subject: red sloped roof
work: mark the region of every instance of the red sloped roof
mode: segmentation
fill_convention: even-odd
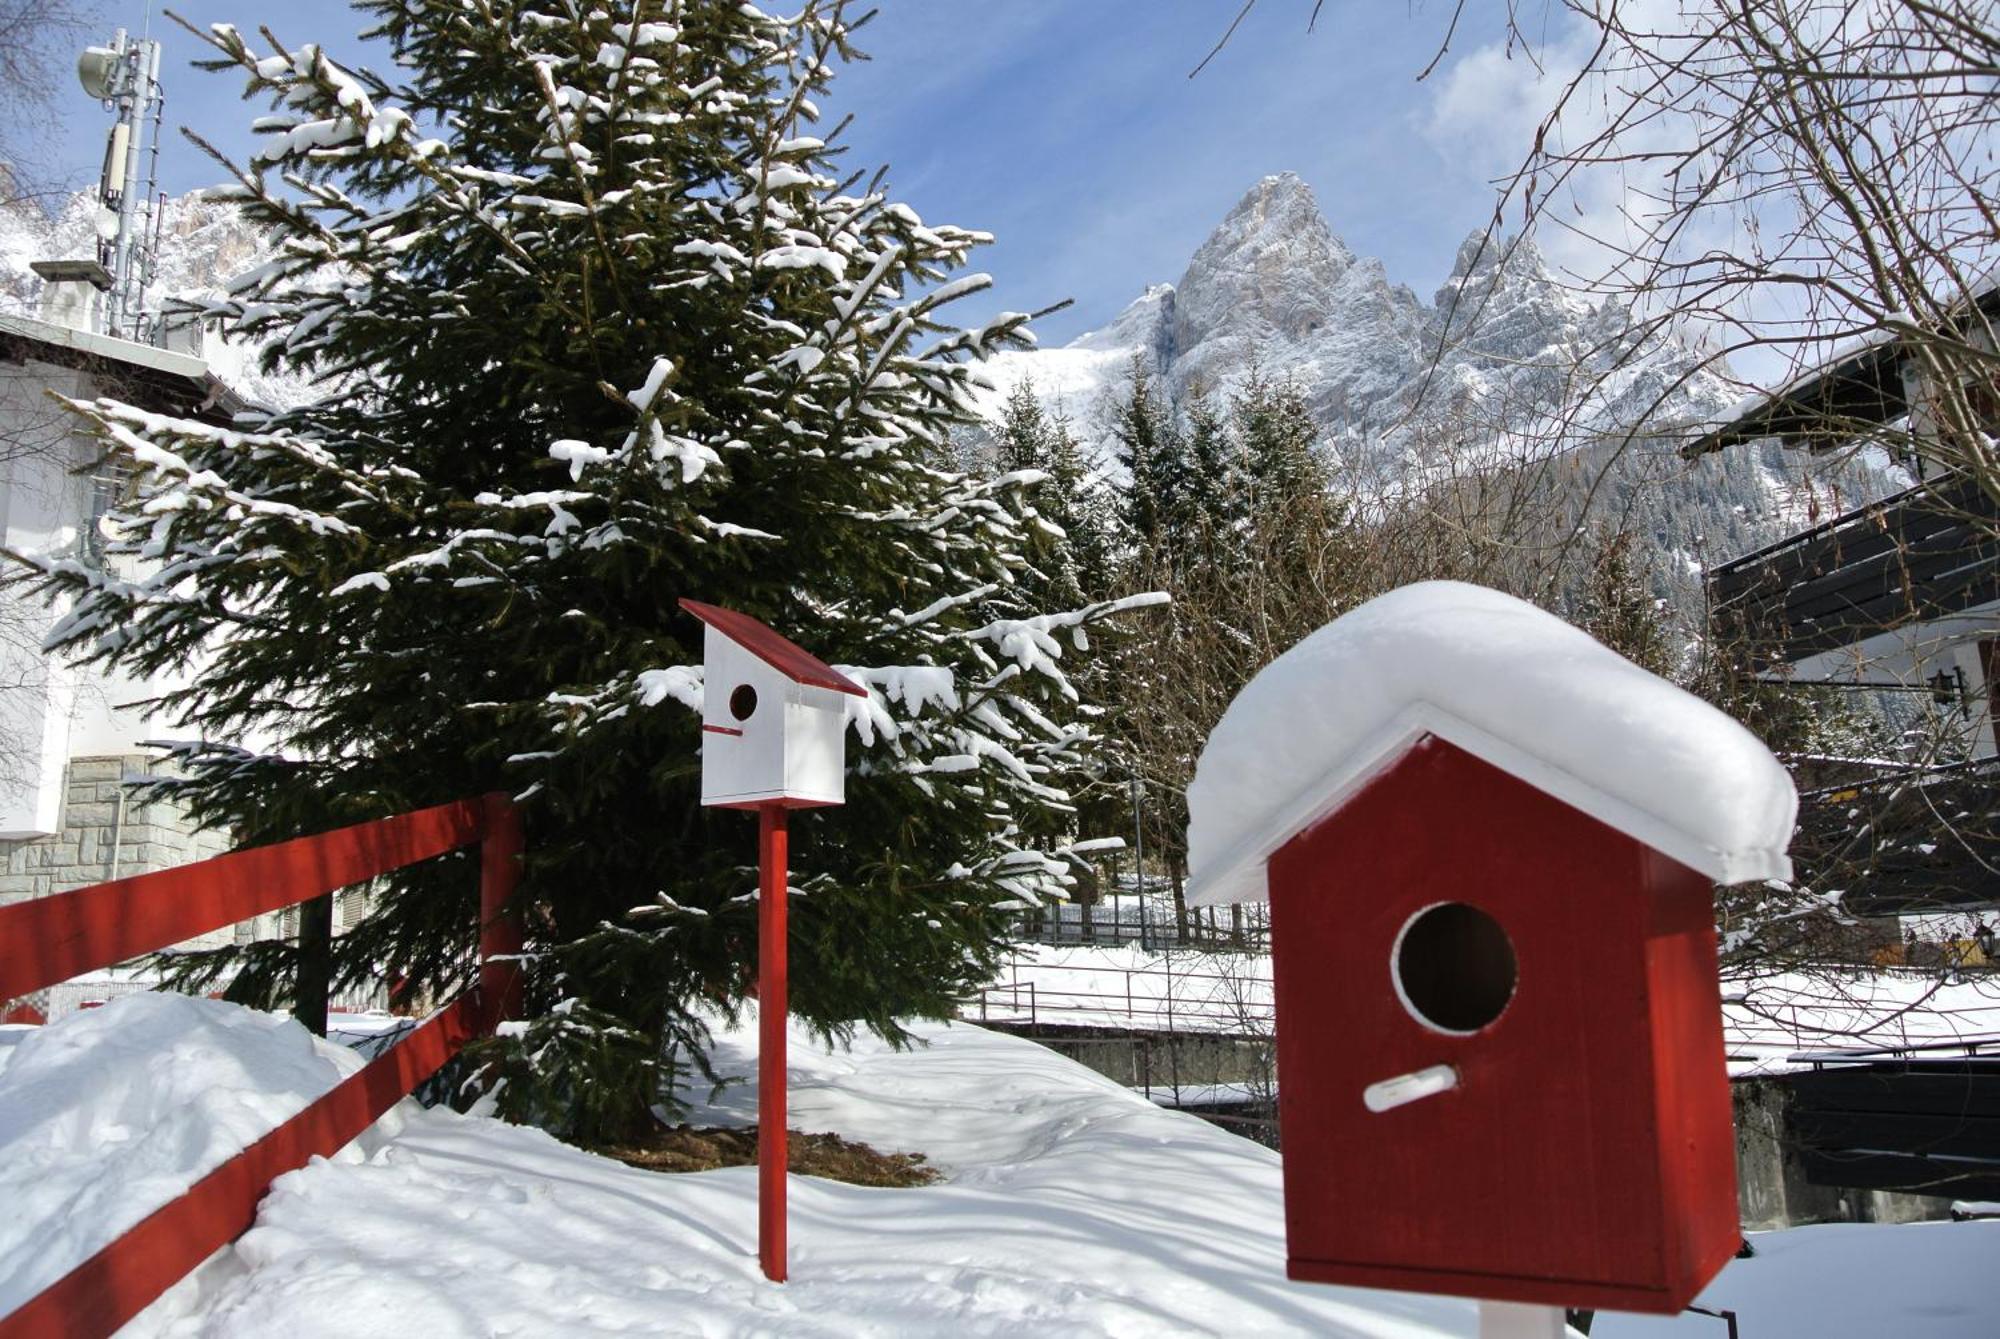
[[[866,696],[866,691],[844,675],[760,621],[743,613],[682,597],[678,603],[682,608],[740,645],[746,650],[797,682],[858,696]]]

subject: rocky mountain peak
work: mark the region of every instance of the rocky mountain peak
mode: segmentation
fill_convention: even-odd
[[[995,369],[1002,380],[1030,375],[1044,394],[1082,412],[1118,386],[1135,355],[1157,368],[1165,392],[1179,400],[1198,388],[1226,397],[1252,368],[1298,385],[1326,433],[1345,459],[1370,462],[1391,474],[1428,441],[1492,435],[1581,399],[1588,423],[1625,425],[1677,412],[1717,393],[1706,373],[1687,378],[1689,351],[1659,340],[1635,349],[1622,310],[1593,304],[1553,274],[1532,242],[1476,231],[1458,248],[1450,275],[1429,305],[1390,278],[1380,260],[1356,256],[1330,229],[1309,186],[1294,173],[1281,173],[1259,180],[1237,201],[1195,253],[1177,285],[1153,287],[1108,325],[1064,348],[1022,356]]]
[[[1183,391],[1199,384],[1218,390],[1262,351],[1309,344],[1338,329],[1378,325],[1396,301],[1379,268],[1359,266],[1353,252],[1331,232],[1310,188],[1296,174],[1284,173],[1261,179],[1239,200],[1195,253],[1176,288],[1170,341],[1173,385]],[[1356,317],[1356,303],[1378,310]]]
[[[1463,280],[1477,271],[1491,271],[1499,263],[1501,244],[1484,229],[1474,229],[1460,244],[1447,283]]]
[[[1451,307],[1462,293],[1489,293],[1498,288],[1557,290],[1558,286],[1537,246],[1528,237],[1491,234],[1477,229],[1460,245],[1451,272],[1433,296],[1433,306],[1442,310]]]
[[[1323,258],[1337,270],[1352,264],[1355,254],[1331,232],[1311,188],[1296,173],[1284,172],[1263,177],[1238,200],[1195,254],[1189,269],[1219,265],[1232,256],[1252,256],[1274,251],[1292,253],[1302,250]]]

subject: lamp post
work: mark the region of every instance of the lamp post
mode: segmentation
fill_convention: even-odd
[[[1134,876],[1138,894],[1143,905],[1145,894],[1143,863],[1144,853],[1143,830],[1143,782],[1135,769],[1129,780],[1129,793],[1133,809],[1135,848]]]

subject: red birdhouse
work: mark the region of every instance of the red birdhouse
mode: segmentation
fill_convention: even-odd
[[[1296,1279],[1564,1306],[1659,1312],[1679,1311],[1733,1254],[1740,1241],[1712,911],[1712,882],[1785,876],[1796,798],[1783,767],[1736,723],[1532,606],[1475,586],[1425,582],[1371,602],[1310,637],[1250,682],[1212,734],[1189,793],[1192,903],[1270,898],[1289,1269]]]

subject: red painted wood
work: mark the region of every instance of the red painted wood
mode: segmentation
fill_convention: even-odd
[[[343,1147],[436,1070],[480,1030],[480,1009],[470,998],[462,998],[420,1026],[397,1045],[144,1220],[28,1303],[0,1320],[0,1339],[49,1339],[53,1336],[108,1336],[214,1252],[248,1230],[272,1179]]]
[[[519,811],[508,796],[493,794],[459,802],[0,909],[0,941],[11,953],[0,965],[0,995],[17,994],[480,841],[481,845],[480,990],[451,1004],[380,1057],[153,1214],[0,1322],[0,1339],[110,1335],[217,1249],[247,1230],[272,1179],[345,1145],[455,1055],[468,1039],[519,1013],[522,933],[518,910],[509,906],[519,880],[524,838]]]
[[[760,809],[759,969],[757,991],[759,1006],[759,1260],[766,1278],[780,1282],[787,1278],[787,1102],[786,1029],[788,1010],[787,951],[787,906],[788,819],[785,807],[773,804]]]
[[[1665,1246],[1670,1274],[1696,1280],[1687,1301],[1733,1257],[1743,1241],[1736,1199],[1735,1133],[1722,1018],[1712,886],[1707,878],[1650,849],[1641,850],[1651,895],[1643,969],[1652,1006],[1655,1099],[1663,1164]]]
[[[521,1017],[522,973],[519,958],[524,946],[524,933],[518,909],[510,905],[519,881],[525,838],[519,809],[507,795],[495,793],[482,797],[484,835],[481,844],[480,974],[479,989],[489,1031],[496,1022]]]
[[[467,800],[226,855],[154,873],[113,881],[0,908],[0,1001],[18,997],[89,971],[144,954],[467,845],[481,838],[485,816],[482,801]]]
[[[1570,1308],[1658,1313],[1679,1312],[1685,1308],[1664,1291],[1654,1294],[1623,1285],[1607,1285],[1599,1281],[1532,1279],[1444,1269],[1403,1269],[1389,1266],[1343,1263],[1334,1264],[1294,1258],[1287,1260],[1286,1276],[1295,1281],[1444,1295]],[[1550,1293],[1559,1291],[1562,1301],[1550,1302]]]
[[[682,597],[679,606],[730,638],[749,652],[797,682],[858,696],[866,696],[865,690],[829,665],[759,620],[735,611]]]
[[[719,802],[709,807],[747,811],[759,811],[774,806],[795,810],[838,806],[843,801],[816,800],[788,797],[783,797],[776,799],[753,799],[730,802]]]
[[[1282,847],[1270,864],[1289,1270],[1294,1278],[1541,1303],[1676,1312],[1725,1262],[1739,1240],[1731,1130],[1708,880],[1450,744],[1431,738],[1405,754],[1330,817]],[[1494,917],[1509,935],[1519,970],[1515,993],[1496,1021],[1467,1037],[1423,1026],[1397,997],[1392,959],[1400,931],[1422,909],[1444,902],[1467,902]],[[1361,1101],[1365,1086],[1441,1063],[1458,1069],[1458,1088],[1376,1114]]]

